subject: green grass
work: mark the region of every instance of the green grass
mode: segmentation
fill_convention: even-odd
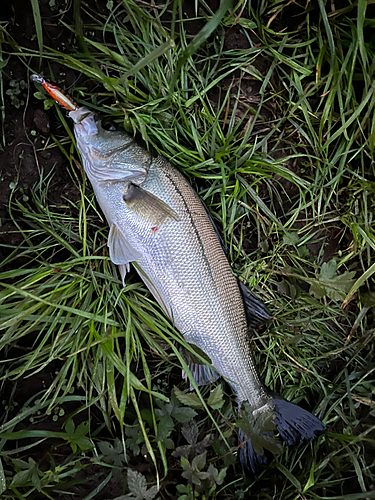
[[[287,399],[310,408],[327,423],[327,435],[279,455],[257,478],[242,475],[236,457],[236,404],[223,382],[215,383],[215,400],[208,386],[190,394],[180,378],[181,366],[187,368],[178,348],[185,343],[167,320],[134,272],[122,287],[115,265],[110,262],[106,247],[107,227],[77,160],[70,125],[58,109],[62,126],[54,141],[66,156],[73,181],[79,192],[78,201],[54,206],[48,201],[49,178],[41,178],[27,203],[15,188],[9,204],[10,217],[24,238],[20,245],[9,250],[0,272],[1,378],[9,387],[52,366],[58,367],[50,385],[15,412],[11,394],[0,429],[0,454],[4,472],[0,472],[0,489],[3,499],[61,498],[78,472],[97,462],[104,472],[95,494],[118,472],[144,462],[154,467],[148,483],[160,485],[162,498],[168,496],[168,481],[178,481],[184,471],[185,484],[174,498],[223,498],[228,499],[253,498],[373,498],[375,429],[373,396],[375,385],[373,342],[374,200],[375,89],[374,85],[375,51],[371,5],[362,1],[333,12],[322,1],[305,9],[295,5],[288,29],[283,30],[277,25],[287,3],[235,4],[226,1],[216,14],[203,2],[198,3],[194,21],[203,23],[200,32],[192,36],[180,2],[148,8],[134,1],[108,3],[108,10],[101,14],[82,3],[84,30],[79,47],[65,53],[43,47],[43,60],[58,62],[85,75],[73,93],[79,102],[110,116],[172,161],[190,180],[208,206],[224,238],[234,272],[266,302],[275,318],[265,329],[255,333],[251,341],[258,369],[267,386]],[[72,452],[59,464],[51,451],[48,467],[25,459],[37,448],[39,440],[53,437],[70,446]],[[182,445],[193,413],[201,436],[213,435],[198,452],[195,447],[173,455],[174,448]],[[31,57],[31,68],[38,68],[43,33],[36,22],[39,52],[12,46],[11,57]],[[250,48],[229,48],[224,35],[235,24]],[[49,431],[49,419],[74,401],[76,407],[65,415],[60,431]],[[34,431],[24,424],[31,418],[46,423],[46,429]],[[134,492],[143,479],[128,476],[128,486],[135,480]],[[70,28],[80,24],[76,16]],[[63,77],[53,76],[64,85]]]

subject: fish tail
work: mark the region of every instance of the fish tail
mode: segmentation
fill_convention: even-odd
[[[323,433],[326,429],[325,425],[316,417],[308,411],[277,396],[272,396],[271,403],[268,407],[268,411],[273,415],[273,424],[276,429],[272,432],[268,430],[262,433],[260,443],[263,441],[263,453],[259,453],[259,444],[253,443],[251,438],[249,439],[241,429],[238,434],[242,444],[239,451],[240,460],[241,464],[244,469],[251,469],[253,473],[256,473],[260,465],[265,465],[269,460],[272,455],[270,452],[271,449],[274,453],[277,449],[275,443],[277,439],[274,433],[275,431],[287,446],[299,445],[305,440],[311,441],[318,435]],[[256,415],[255,419],[259,418]]]

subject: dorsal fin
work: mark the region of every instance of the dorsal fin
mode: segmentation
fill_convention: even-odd
[[[202,198],[200,198],[202,204],[211,223],[218,239],[221,246],[225,255],[228,257],[228,250],[224,241],[216,226],[215,222],[208,208]]]
[[[265,304],[239,280],[238,281],[240,290],[244,303],[248,326],[251,328],[255,328],[264,324],[273,318]]]

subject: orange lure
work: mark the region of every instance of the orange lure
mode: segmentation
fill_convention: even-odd
[[[47,82],[41,75],[34,74],[30,77],[32,81],[42,85],[45,90],[51,95],[56,102],[70,111],[74,111],[78,108],[78,104],[59,87],[57,85]]]

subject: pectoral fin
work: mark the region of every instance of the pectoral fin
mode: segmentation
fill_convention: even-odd
[[[110,229],[107,246],[108,244],[110,257],[113,263],[121,266],[126,265],[130,262],[134,261],[140,258],[141,254],[134,248],[132,246],[127,240],[116,224],[111,224]]]
[[[120,274],[123,286],[125,287],[126,283],[125,282],[125,278],[128,271],[129,273],[130,267],[128,262],[127,264],[119,265],[118,267]]]
[[[177,213],[163,201],[154,195],[140,187],[134,184],[129,184],[127,189],[123,197],[123,199],[129,209],[133,211],[137,215],[144,220],[153,224],[158,227],[168,218],[178,221],[179,217]]]

